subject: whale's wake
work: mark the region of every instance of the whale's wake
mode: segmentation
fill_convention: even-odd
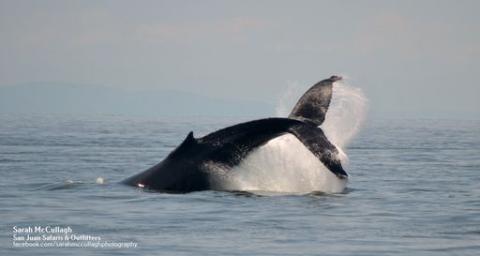
[[[320,191],[328,193],[338,193],[344,191],[346,184],[346,180],[340,180],[331,172],[293,135],[287,134],[272,140],[252,153],[239,165],[229,172],[225,172],[223,177],[225,180],[223,189],[233,190],[262,191],[305,194],[314,191]],[[367,99],[359,88],[352,87],[337,81],[333,87],[332,100],[324,122],[321,127],[330,141],[338,147],[343,167],[347,165],[348,160],[344,150],[346,145],[356,134],[361,126],[365,116],[367,107]],[[276,114],[281,117],[289,116],[286,110],[290,110],[304,89],[297,85],[289,88],[280,99]]]

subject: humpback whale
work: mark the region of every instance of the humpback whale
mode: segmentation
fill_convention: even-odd
[[[181,144],[159,163],[150,168],[123,181],[124,184],[130,185],[156,191],[171,193],[184,193],[205,190],[229,190],[228,186],[222,183],[226,181],[221,176],[226,173],[238,171],[235,169],[253,155],[260,151],[259,149],[270,141],[285,135],[293,136],[314,156],[316,161],[324,166],[332,175],[338,181],[346,183],[348,175],[341,165],[339,149],[329,141],[320,126],[324,121],[331,100],[333,83],[342,79],[338,76],[331,76],[330,78],[320,81],[314,85],[302,95],[287,118],[266,118],[242,123],[218,130],[203,137],[195,138],[192,131],[188,134]]]

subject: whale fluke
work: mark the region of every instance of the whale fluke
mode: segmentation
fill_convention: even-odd
[[[302,95],[293,109],[289,116],[289,118],[300,120],[306,122],[315,124],[317,126],[321,125],[325,119],[326,114],[331,100],[333,83],[342,79],[342,77],[338,76],[332,76],[329,78],[321,81],[314,85]]]

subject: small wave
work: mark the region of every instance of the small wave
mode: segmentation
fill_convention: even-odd
[[[85,183],[78,181],[68,180],[64,180],[66,181],[53,183],[48,183],[38,186],[35,190],[51,191],[60,190],[72,189],[77,188],[86,184],[87,183]]]
[[[48,183],[44,183],[32,184],[29,186],[33,188],[33,190],[44,191],[48,191],[65,190],[74,189],[85,186],[99,185],[103,185],[107,183],[103,177],[99,177],[94,181],[96,182],[91,182],[77,181],[69,179],[66,180],[61,182]]]
[[[0,158],[0,163],[17,163],[28,162],[28,160],[20,159],[3,158],[2,158]]]

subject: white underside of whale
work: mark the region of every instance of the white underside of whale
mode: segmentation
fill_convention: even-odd
[[[269,142],[253,151],[236,166],[228,170],[214,164],[209,165],[210,171],[215,172],[213,182],[218,190],[232,190],[258,192],[267,192],[294,193],[303,194],[312,192],[339,193],[345,189],[347,181],[346,179],[340,179],[327,169],[316,156],[312,153],[293,135],[289,134],[285,134],[269,141]],[[346,156],[339,148],[342,165],[346,164]]]

